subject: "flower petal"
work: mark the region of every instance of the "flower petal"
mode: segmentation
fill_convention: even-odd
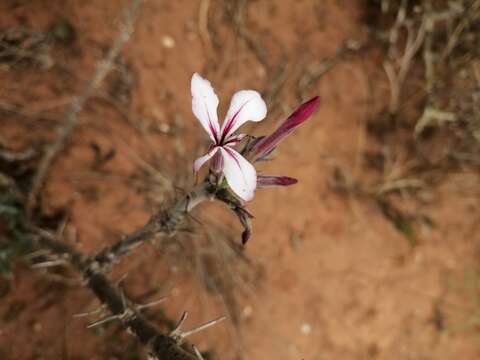
[[[239,143],[249,135],[243,134],[236,134],[238,135],[233,135],[228,138],[229,139],[225,141],[223,145],[225,146],[229,146],[231,147],[236,145]]]
[[[198,172],[201,167],[202,167],[204,163],[211,159],[217,152],[219,148],[217,145],[209,150],[207,154],[201,157],[197,158],[194,162],[193,168],[194,172]]]
[[[266,105],[260,94],[256,91],[252,90],[242,90],[234,94],[231,101],[229,109],[221,129],[222,139],[225,140],[243,124],[248,121],[252,121],[257,122],[262,120],[265,118],[267,111]]]
[[[219,138],[219,131],[220,127],[218,121],[217,109],[219,102],[217,95],[215,93],[213,88],[208,80],[204,79],[198,74],[194,73],[191,80],[192,107],[192,111],[211,138],[216,143]]]
[[[249,201],[253,198],[256,185],[256,171],[252,164],[249,163],[245,158],[232,148],[226,147],[220,148],[224,163],[223,171],[229,186],[236,195],[245,201]]]
[[[302,104],[281,124],[279,128],[270,135],[265,137],[252,146],[250,151],[254,154],[253,158],[256,160],[268,155],[278,144],[281,141],[292,132],[306,120],[310,117],[320,104],[320,98],[317,96]]]
[[[210,163],[210,169],[212,172],[217,174],[222,172],[223,168],[223,162],[224,164],[223,157],[220,151],[217,151],[213,157]]]
[[[257,178],[257,186],[258,188],[262,188],[280,186],[289,186],[297,183],[299,181],[298,180],[290,177],[284,176],[265,176],[259,175]]]

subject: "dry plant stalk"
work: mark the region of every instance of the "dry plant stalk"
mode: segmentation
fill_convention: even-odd
[[[244,228],[242,235],[242,243],[245,244],[252,234],[251,220],[252,216],[245,207],[245,202],[243,188],[234,187],[228,182],[229,188],[221,177],[222,173],[216,172],[211,167],[208,176],[190,192],[179,199],[167,210],[154,214],[144,226],[130,235],[119,239],[117,243],[91,257],[85,255],[74,248],[60,241],[53,235],[32,225],[28,226],[37,236],[38,242],[57,256],[49,259],[45,266],[69,263],[79,272],[89,288],[106,308],[110,310],[112,315],[91,325],[94,326],[118,319],[125,329],[136,335],[140,342],[148,347],[151,359],[192,359],[199,358],[197,350],[196,355],[187,352],[179,345],[186,336],[202,330],[220,321],[220,318],[192,330],[185,332],[181,331],[182,319],[173,332],[167,335],[159,333],[140,313],[141,308],[128,299],[106,276],[112,265],[134,248],[159,235],[169,237],[173,236],[187,215],[198,205],[208,200],[217,200],[226,204],[239,219]],[[254,163],[268,157],[278,144],[311,116],[321,102],[317,96],[302,105],[295,111],[270,135],[250,140],[244,147],[241,153]],[[254,187],[287,186],[295,184],[298,180],[284,176],[273,176],[253,175]],[[228,130],[235,127],[234,120],[241,119],[237,111],[225,128],[221,137],[216,134],[212,138],[217,144],[217,151],[233,152],[227,143],[238,137]],[[202,91],[212,94],[210,83],[195,74],[192,79],[193,85],[197,81]],[[240,93],[257,96],[257,101],[262,101],[258,93],[245,91]],[[243,156],[237,163],[240,168],[240,161],[253,167]],[[245,180],[246,174],[241,172],[244,178],[234,177],[235,182]],[[198,103],[194,92],[193,99],[194,109]],[[198,159],[193,166],[198,172]],[[226,176],[227,181],[233,179]],[[210,131],[215,131],[213,125]],[[215,166],[213,160],[210,166]],[[200,114],[194,111],[195,115]]]
[[[128,253],[130,249],[160,233],[171,235],[175,232],[178,223],[182,221],[185,215],[197,205],[208,198],[208,192],[206,186],[200,186],[176,203],[170,210],[160,216],[155,216],[141,229],[133,234],[122,239],[114,246],[93,257],[88,257],[60,241],[50,233],[31,225],[30,227],[38,236],[39,243],[56,255],[58,259],[43,265],[48,267],[68,262],[80,273],[86,284],[100,301],[104,305],[111,311],[112,315],[97,324],[112,320],[119,320],[125,329],[134,334],[140,342],[148,347],[150,359],[195,360],[198,356],[184,350],[180,345],[181,340],[194,330],[180,336],[176,334],[166,335],[162,334],[140,314],[140,307],[136,306],[115,286],[110,281],[105,274],[111,264],[122,255]],[[37,203],[38,196],[46,178],[49,170],[56,157],[66,146],[78,124],[78,115],[85,104],[111,69],[115,60],[123,46],[128,41],[133,30],[134,19],[143,0],[133,0],[126,12],[125,18],[118,36],[113,43],[105,58],[97,66],[93,76],[86,85],[82,93],[73,100],[55,140],[48,148],[41,160],[33,180],[26,206],[29,216]]]
[[[166,335],[161,333],[140,314],[140,310],[148,305],[136,305],[117,287],[113,285],[106,275],[112,264],[119,261],[122,256],[128,254],[134,248],[158,235],[173,236],[179,225],[190,211],[203,202],[215,198],[214,189],[209,182],[205,181],[173,204],[171,208],[164,212],[153,216],[144,226],[130,235],[120,239],[116,244],[94,256],[88,257],[72,247],[58,240],[55,235],[31,225],[30,229],[35,233],[39,244],[48,249],[57,256],[57,260],[70,263],[76,271],[80,273],[87,286],[96,296],[105,307],[109,309],[112,315],[91,325],[91,327],[99,325],[109,321],[118,320],[126,330],[135,335],[141,343],[148,347],[150,359],[174,360],[193,360],[199,357],[183,349],[180,345],[184,338],[217,323],[220,319],[214,320],[195,329],[185,332],[179,330],[183,320],[171,334]]]
[[[408,1],[403,0],[398,10],[395,23],[389,32],[389,49],[388,58],[390,59],[383,62],[383,66],[390,84],[390,91],[389,114],[396,114],[399,110],[401,99],[401,90],[411,66],[412,61],[424,42],[428,24],[430,20],[427,15],[423,16],[419,28],[415,29],[413,22],[406,17],[407,7]],[[402,55],[398,54],[397,47],[399,32],[404,27],[407,32],[406,44]]]
[[[105,58],[97,66],[94,75],[87,83],[82,93],[73,100],[70,107],[65,116],[63,125],[58,131],[56,139],[46,150],[40,162],[36,173],[33,179],[32,186],[28,197],[27,208],[27,213],[31,215],[32,211],[36,205],[40,191],[48,174],[50,168],[56,157],[66,146],[78,124],[78,115],[87,101],[89,99],[111,69],[114,61],[125,44],[128,41],[133,30],[133,25],[142,0],[133,0],[128,8],[119,34],[113,43]]]

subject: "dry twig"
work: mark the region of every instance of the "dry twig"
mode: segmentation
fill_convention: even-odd
[[[427,14],[423,16],[420,26],[416,32],[412,22],[405,19],[406,15],[406,6],[407,2],[403,1],[401,6],[398,11],[397,20],[395,24],[390,31],[389,39],[390,43],[389,56],[390,60],[383,63],[383,66],[389,80],[391,93],[390,97],[389,112],[392,114],[396,114],[399,108],[401,91],[407,75],[411,67],[412,61],[422,45],[424,41],[427,30],[427,25],[428,21]],[[398,32],[403,26],[407,32],[406,43],[403,54],[399,56],[396,48],[397,44]],[[396,69],[398,66],[398,72]]]
[[[188,213],[201,203],[214,197],[214,188],[207,182],[203,182],[192,191],[183,196],[168,210],[155,215],[141,228],[133,233],[124,237],[111,247],[104,250],[95,256],[96,266],[103,269],[107,268],[113,263],[119,261],[120,257],[128,253],[134,248],[150,240],[159,235],[172,236],[176,233],[179,225],[184,219]]]
[[[111,321],[120,321],[124,328],[135,335],[141,343],[148,347],[150,359],[164,359],[191,360],[198,359],[198,352],[192,353],[186,351],[179,345],[185,337],[211,326],[224,319],[223,317],[209,322],[194,329],[186,332],[179,330],[186,316],[184,315],[174,331],[168,335],[162,334],[140,314],[141,310],[154,305],[160,301],[144,305],[139,305],[128,299],[124,293],[114,284],[109,280],[105,274],[113,263],[117,262],[121,256],[129,253],[131,249],[159,235],[168,236],[173,236],[189,212],[204,201],[216,199],[225,203],[235,212],[242,222],[243,217],[249,218],[249,214],[240,213],[238,201],[227,196],[210,183],[208,177],[204,182],[182,197],[167,210],[153,216],[143,227],[131,234],[119,240],[115,245],[102,251],[96,256],[86,256],[69,245],[58,240],[56,235],[32,225],[27,226],[35,235],[35,239],[52,254],[64,262],[70,263],[81,275],[87,286],[96,296],[102,304],[98,310],[76,316],[90,315],[101,312],[108,308],[112,314],[89,325],[88,327],[95,327]],[[244,224],[247,233],[249,224]],[[48,265],[58,265],[59,261]]]
[[[27,211],[29,216],[36,205],[39,192],[44,182],[50,168],[56,156],[64,149],[71,137],[78,123],[78,115],[87,101],[111,69],[115,59],[124,45],[129,39],[133,29],[133,25],[138,9],[143,0],[133,0],[127,10],[123,24],[119,35],[115,40],[106,57],[97,66],[93,77],[89,80],[81,94],[75,98],[65,116],[64,124],[58,131],[56,139],[48,148],[40,161],[37,171],[33,179],[32,185],[27,204]]]
[[[85,256],[70,246],[59,241],[54,235],[47,231],[32,227],[37,234],[39,243],[58,255],[62,257],[67,257],[72,265],[83,277],[88,287],[107,308],[111,311],[112,315],[107,317],[88,326],[90,327],[97,326],[107,322],[117,320],[121,322],[122,326],[137,337],[141,343],[147,346],[151,359],[160,359],[167,360],[171,359],[182,360],[193,360],[197,357],[180,347],[180,342],[183,338],[176,338],[173,336],[162,334],[140,314],[138,307],[124,295],[124,293],[111,283],[106,276],[102,273],[102,269],[98,268],[96,260]]]

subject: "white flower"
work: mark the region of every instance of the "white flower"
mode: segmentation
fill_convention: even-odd
[[[219,101],[209,81],[203,78],[196,72],[192,77],[191,83],[192,101],[192,108],[193,112],[213,142],[207,154],[197,159],[194,163],[194,171],[197,172],[203,164],[215,156],[213,160],[213,168],[224,174],[229,186],[236,195],[245,201],[249,201],[253,198],[257,182],[256,171],[252,164],[233,148],[245,135],[234,135],[235,131],[247,121],[259,122],[265,118],[267,111],[266,105],[258,92],[253,90],[244,90],[236,92],[232,97],[229,109],[221,128],[218,121],[217,110]]]

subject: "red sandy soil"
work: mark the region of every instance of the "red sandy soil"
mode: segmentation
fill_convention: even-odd
[[[320,94],[323,104],[312,120],[282,144],[273,161],[262,165],[261,172],[286,175],[300,179],[300,183],[290,188],[259,190],[249,209],[255,215],[253,236],[245,250],[256,273],[233,290],[240,320],[238,332],[232,318],[189,339],[203,350],[212,349],[216,359],[234,359],[241,350],[245,359],[478,359],[478,330],[470,324],[480,315],[477,269],[480,195],[478,175],[464,172],[446,174],[440,185],[428,189],[428,201],[406,201],[409,206],[433,220],[434,226],[421,225],[417,231],[418,243],[414,248],[369,199],[333,192],[331,182],[335,168],[358,180],[372,177],[364,168],[363,155],[371,146],[365,123],[385,107],[389,89],[375,50],[367,50],[341,61],[304,92],[305,98]],[[298,96],[298,81],[308,68],[335,54],[346,40],[366,41],[368,29],[364,21],[362,1],[248,1],[240,27],[266,54],[263,60],[235,29],[235,22],[226,15],[234,2],[204,1],[149,1],[145,2],[136,21],[135,32],[101,90],[120,102],[119,107],[129,111],[129,118],[109,102],[97,96],[87,103],[69,148],[55,162],[42,195],[42,211],[48,215],[67,208],[66,241],[74,242],[83,251],[92,253],[115,241],[119,234],[130,232],[142,225],[153,211],[171,200],[169,181],[186,189],[194,183],[190,162],[205,149],[205,135],[191,113],[189,82],[192,73],[198,71],[211,80],[221,100],[220,113],[224,112],[233,91],[251,87],[273,96],[267,97],[270,115],[261,125],[248,127],[255,134],[267,133],[302,100]],[[0,3],[0,30],[20,26],[42,33],[60,16],[70,20],[77,31],[73,44],[52,43],[47,50],[54,64],[46,70],[35,64],[0,64],[0,103],[15,104],[22,113],[1,111],[0,138],[13,148],[50,142],[73,95],[78,94],[115,37],[128,1],[6,1]],[[72,315],[91,310],[98,305],[90,292],[78,283],[53,282],[51,276],[19,263],[0,303],[0,359],[136,359],[139,346],[115,324],[90,330],[85,326],[95,318],[76,318]],[[178,319],[183,311],[190,311],[186,329],[226,313],[229,303],[202,286],[190,265],[166,259],[162,250],[147,244],[118,265],[114,276],[128,275],[122,284],[137,298],[155,288],[157,296],[171,295],[161,307],[170,319]],[[239,242],[241,230],[232,215],[219,204],[208,204],[195,211],[207,228],[213,219],[235,229],[227,232]],[[97,143],[103,153],[115,148],[115,158],[96,168],[91,143]],[[203,26],[201,6],[208,6],[209,26]],[[151,309],[147,317],[157,319],[159,310]],[[268,89],[280,82],[276,95]],[[232,264],[242,275],[245,266]],[[197,239],[204,235],[197,225]],[[275,73],[287,75],[282,82]]]

